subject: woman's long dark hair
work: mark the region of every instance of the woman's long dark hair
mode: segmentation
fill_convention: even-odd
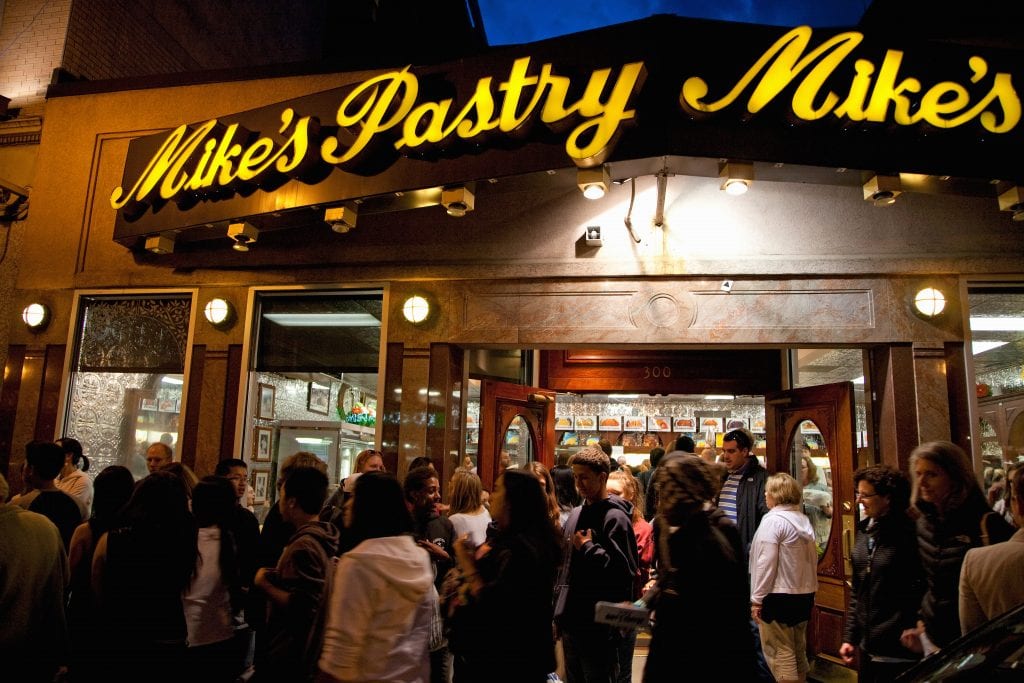
[[[499,537],[511,537],[524,541],[538,550],[540,554],[554,566],[558,563],[561,553],[561,536],[549,514],[547,495],[535,477],[529,473],[517,470],[506,470],[501,476],[504,492],[503,508],[498,513],[497,521]]]
[[[394,536],[411,533],[413,529],[413,522],[405,501],[403,489],[394,475],[384,472],[368,472],[361,475],[356,481],[353,495],[351,524],[346,533],[351,544],[355,545],[367,539]]]
[[[69,437],[65,437],[55,441],[64,450],[65,454],[72,453],[71,463],[78,468],[80,462],[83,464],[80,468],[83,472],[89,471],[90,462],[83,452],[83,448],[81,444],[78,440]]]
[[[131,497],[135,486],[134,477],[126,467],[113,465],[105,468],[97,475],[93,483],[94,487],[94,494],[91,517],[88,521],[94,540],[98,541],[102,534],[118,525],[121,512]]]
[[[192,510],[195,517],[196,526],[200,528],[216,526],[219,530],[221,539],[218,561],[222,583],[229,587],[233,606],[240,609],[242,600],[236,542],[230,527],[230,518],[237,502],[234,485],[224,477],[208,476],[201,479],[192,490]]]

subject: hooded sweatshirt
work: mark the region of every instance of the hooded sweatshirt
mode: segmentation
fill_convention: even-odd
[[[339,679],[350,681],[425,683],[430,675],[428,649],[431,619],[437,599],[430,559],[426,551],[416,545],[411,535],[367,539],[342,556],[338,564],[329,601],[328,614],[319,666],[324,671]]]
[[[276,672],[285,672],[291,680],[304,680],[314,674],[326,615],[326,603],[332,578],[334,554],[340,538],[337,529],[330,523],[316,521],[300,527],[290,539],[278,562],[276,584],[291,594],[286,608],[272,608],[267,623],[268,653],[266,666],[270,666]]]
[[[751,577],[751,604],[761,605],[766,595],[776,593],[799,595],[814,594],[817,589],[817,557],[814,530],[809,518],[801,512],[798,505],[776,505],[763,518],[752,541],[749,562]]]

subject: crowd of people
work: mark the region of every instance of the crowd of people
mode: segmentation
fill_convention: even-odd
[[[679,680],[682,665],[711,662],[723,680],[804,681],[808,673],[806,631],[816,595],[821,533],[804,505],[807,474],[768,473],[751,452],[754,442],[746,430],[731,430],[713,457],[693,455],[693,442],[682,438],[671,452],[651,452],[651,468],[636,476],[599,446],[586,446],[552,470],[537,462],[500,472],[489,496],[470,464],[458,468],[446,484],[447,502],[434,464],[424,457],[410,463],[402,480],[386,470],[381,452],[360,452],[353,471],[331,496],[325,463],[313,453],[295,452],[281,464],[277,500],[261,527],[249,508],[245,461],[224,459],[211,476],[199,478],[161,443],[147,451],[148,475],[138,481],[125,467],[110,466],[90,479],[88,459],[75,439],[27,444],[24,471],[25,491],[0,506],[0,647],[18,680],[276,681],[446,683],[553,681],[563,671],[568,683],[631,681],[636,632],[602,616],[602,604],[650,610],[651,640],[643,677],[649,683]],[[853,551],[852,597],[839,655],[867,681],[888,680],[980,623],[1024,602],[1024,580],[1013,579],[1024,556],[1024,530],[1015,533],[1002,512],[993,512],[964,451],[950,442],[919,445],[910,458],[913,481],[887,464],[861,468],[853,477],[863,516]],[[1024,500],[1015,466],[1005,473],[1005,501],[1015,526],[1024,521]],[[0,502],[9,496],[0,476]]]

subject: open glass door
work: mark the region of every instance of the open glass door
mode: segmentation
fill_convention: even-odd
[[[506,468],[522,468],[532,461],[539,461],[550,469],[554,464],[555,430],[555,391],[492,380],[482,380],[480,394],[480,425],[477,468],[485,490],[493,490],[494,479]]]
[[[808,630],[808,646],[812,655],[842,665],[838,654],[843,632],[843,622],[849,600],[849,578],[853,570],[850,563],[855,523],[853,476],[856,450],[853,382],[840,382],[766,394],[767,467],[770,472],[788,472],[804,486],[804,510],[815,528],[819,549],[818,579],[819,586]]]

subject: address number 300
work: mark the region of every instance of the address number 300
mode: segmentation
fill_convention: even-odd
[[[671,377],[672,371],[671,367],[667,366],[643,366],[643,379],[649,379],[653,378],[658,379]]]

